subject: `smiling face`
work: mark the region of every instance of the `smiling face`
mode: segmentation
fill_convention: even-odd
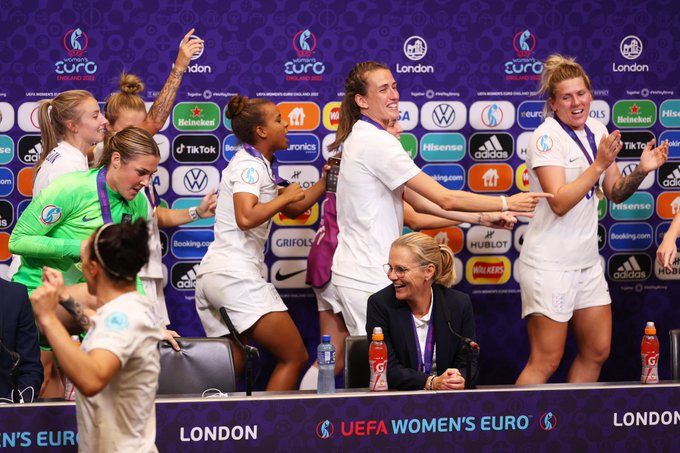
[[[583,130],[588,117],[590,105],[592,101],[592,94],[588,89],[582,77],[571,78],[556,84],[554,96],[549,99],[550,105],[556,116],[563,122],[575,130]]]
[[[283,118],[277,106],[273,103],[267,103],[261,106],[261,110],[263,123],[256,127],[256,136],[260,138],[264,145],[272,151],[287,149],[288,145],[287,133],[288,131],[288,124]],[[260,149],[264,152],[266,150]]]
[[[433,264],[424,264],[418,261],[416,257],[411,251],[404,247],[392,247],[389,256],[389,264],[393,269],[388,273],[388,277],[395,287],[396,298],[401,301],[412,302],[420,299],[424,297],[429,297],[435,268]]]
[[[356,94],[355,101],[360,108],[362,113],[380,124],[386,125],[391,120],[397,120],[399,115],[398,107],[399,95],[396,82],[390,71],[386,69],[378,69],[368,72],[363,76],[366,84],[366,95]]]
[[[108,168],[107,175],[107,182],[111,188],[123,196],[126,200],[130,201],[144,188],[150,185],[153,174],[156,172],[159,161],[159,157],[151,155],[140,154],[133,159],[127,162],[121,161],[119,152],[113,152],[111,159],[111,163]]]
[[[79,109],[81,113],[80,117],[69,125],[69,129],[81,140],[86,143],[94,143],[103,141],[106,130],[107,120],[101,112],[99,105],[94,98],[88,97],[80,104]]]

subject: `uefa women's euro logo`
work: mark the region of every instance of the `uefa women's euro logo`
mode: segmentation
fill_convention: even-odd
[[[87,34],[79,28],[71,29],[67,31],[63,38],[63,44],[70,58],[71,57],[82,57],[88,46],[89,40]]]
[[[334,432],[334,426],[328,419],[320,421],[317,425],[316,430],[316,434],[318,438],[323,439],[327,439],[333,436]]]
[[[555,414],[551,412],[547,412],[542,415],[540,421],[540,427],[545,431],[550,431],[554,429],[557,425],[557,418]]]

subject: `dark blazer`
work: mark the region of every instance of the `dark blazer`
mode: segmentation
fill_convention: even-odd
[[[38,341],[38,332],[28,295],[27,289],[24,285],[0,279],[0,339],[6,348],[19,354],[20,360],[18,367],[19,371],[19,389],[23,391],[28,387],[33,387],[33,392],[24,393],[24,400],[29,403],[32,399],[37,400],[43,379],[43,367],[40,360],[40,351]],[[10,374],[13,361],[7,352],[0,346],[0,398],[9,399],[13,390]]]
[[[370,341],[374,327],[382,327],[388,350],[387,380],[389,389],[406,390],[418,390],[424,388],[428,374],[417,371],[418,362],[416,344],[410,309],[407,303],[396,299],[394,286],[390,285],[369,297],[368,301],[366,330]],[[463,342],[451,333],[447,325],[444,304],[448,308],[452,329],[464,337],[475,339],[475,328],[472,305],[469,297],[462,292],[434,284],[432,288],[434,293],[434,305],[432,313],[434,319],[437,375],[449,368],[457,368],[465,378],[468,359],[462,350]],[[472,385],[476,384],[477,354],[473,354],[473,364]]]

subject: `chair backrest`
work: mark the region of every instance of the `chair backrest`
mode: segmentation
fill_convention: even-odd
[[[344,376],[345,388],[369,388],[370,372],[368,355],[369,343],[366,336],[349,336],[345,338],[345,352],[344,363],[345,361]]]
[[[165,341],[159,342],[161,368],[160,373],[158,394],[201,394],[208,389],[218,389],[223,393],[234,392],[236,388],[236,381],[230,340],[226,338],[197,338],[181,337],[176,339],[181,348],[179,352],[173,350],[169,343]]]
[[[670,357],[671,379],[674,380],[680,380],[680,329],[672,329],[669,331],[670,345]]]

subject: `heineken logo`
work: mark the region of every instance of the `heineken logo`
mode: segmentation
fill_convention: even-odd
[[[618,101],[613,108],[613,122],[617,127],[624,128],[645,128],[650,127],[657,122],[657,111],[656,104],[649,100],[626,100],[624,101]]]
[[[173,110],[173,124],[176,129],[182,131],[212,131],[217,129],[221,123],[220,114],[220,109],[217,104],[210,102],[181,102],[176,105]]]

